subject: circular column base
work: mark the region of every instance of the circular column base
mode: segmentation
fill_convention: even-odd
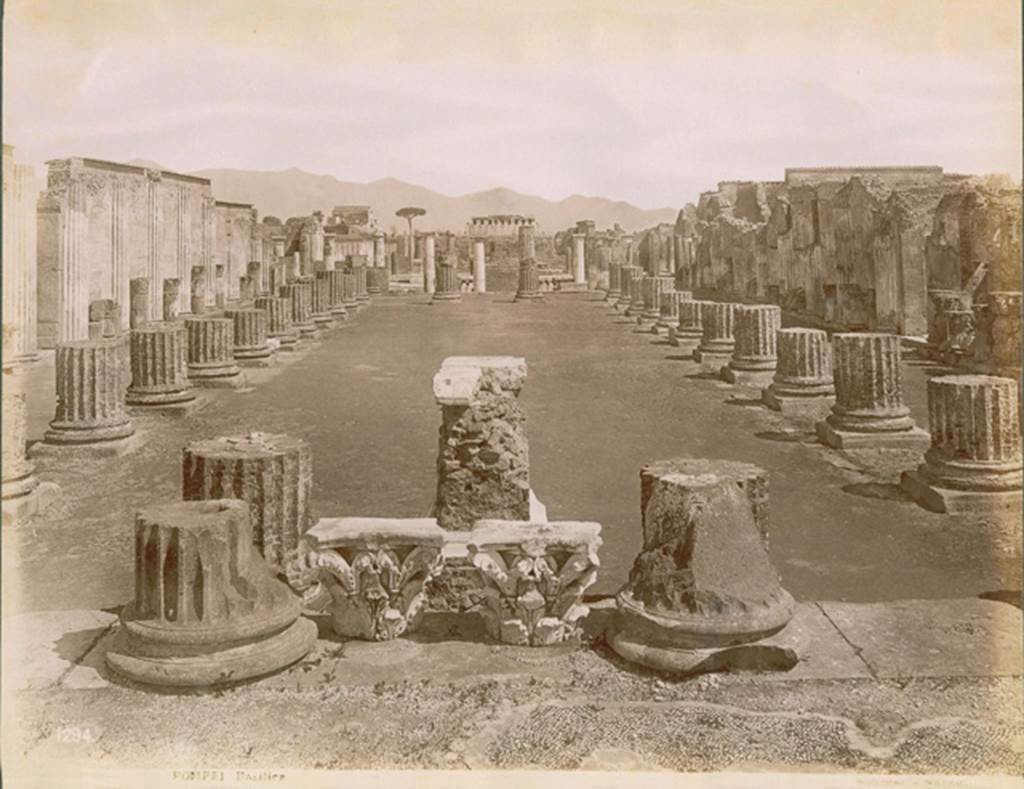
[[[177,656],[148,656],[133,654],[130,650],[130,640],[123,631],[115,644],[106,655],[107,665],[118,674],[137,683],[176,687],[204,687],[227,684],[265,675],[281,670],[305,656],[314,645],[318,630],[314,622],[301,617],[284,629],[271,636],[247,643],[220,649],[213,647],[197,647],[197,654]]]

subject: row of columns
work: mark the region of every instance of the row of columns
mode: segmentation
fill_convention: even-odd
[[[323,271],[277,286],[276,291],[258,289],[259,276],[244,276],[241,291],[247,298],[216,313],[205,312],[205,268],[193,269],[190,285],[190,303],[199,313],[178,319],[178,279],[163,281],[162,320],[146,320],[152,292],[145,278],[131,280],[130,329],[124,334],[116,323],[120,312],[114,304],[104,311],[96,310],[95,330],[90,339],[59,343],[56,350],[56,412],[42,441],[33,447],[33,453],[45,457],[72,448],[86,448],[92,454],[119,454],[128,449],[135,429],[126,407],[141,409],[185,409],[196,400],[195,388],[239,388],[247,384],[240,367],[264,367],[272,363],[276,351],[291,351],[361,308],[369,301],[367,266],[359,264],[344,270]]]
[[[903,396],[901,338],[895,334],[860,332],[828,334],[813,328],[781,328],[781,309],[777,305],[728,303],[694,300],[690,291],[675,291],[659,277],[647,276],[632,266],[615,266],[611,271],[607,301],[656,333],[668,328],[669,342],[692,356],[704,372],[732,383],[760,388],[763,404],[789,417],[814,419],[819,442],[836,449],[860,448],[926,450],[923,465],[903,475],[901,485],[919,504],[939,512],[1018,510],[1021,504],[1022,467],[1018,383],[1012,379],[983,375],[950,375],[928,379],[929,433],[916,425]],[[660,305],[656,321],[651,308],[655,297]]]

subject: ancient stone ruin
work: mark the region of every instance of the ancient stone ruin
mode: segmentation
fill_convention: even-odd
[[[608,636],[611,647],[623,658],[670,674],[742,669],[790,669],[799,660],[795,650],[781,638],[771,639],[785,627],[793,615],[794,599],[782,588],[767,553],[767,477],[764,471],[751,465],[729,461],[684,458],[650,464],[641,470],[641,504],[643,547],[617,600],[617,619]]]
[[[1002,511],[1019,520],[1022,496],[1022,467],[1018,383],[1009,379],[979,375],[958,376],[954,375],[928,379],[928,393],[931,445],[925,454],[925,463],[916,470],[903,473],[902,487],[925,508],[938,512],[964,512],[990,516]]]
[[[928,434],[916,426],[908,408],[903,401],[900,361],[901,353],[899,336],[889,334],[846,333],[833,335],[833,360],[836,401],[829,418],[817,424],[818,437],[825,444],[838,449],[858,447],[924,449],[930,443]]]
[[[527,376],[525,359],[511,357],[448,357],[434,378],[434,395],[442,411],[437,467],[438,479],[434,513],[441,528],[467,531],[479,519],[499,519],[525,521],[530,520],[530,490],[528,444],[525,432],[525,417],[517,398]]]
[[[243,680],[276,671],[302,658],[312,647],[318,630],[313,622],[300,616],[299,601],[281,581],[277,581],[253,545],[246,503],[224,499],[166,504],[138,511],[135,526],[135,599],[123,608],[118,642],[106,654],[107,663],[115,672],[137,682],[158,685],[201,687]]]

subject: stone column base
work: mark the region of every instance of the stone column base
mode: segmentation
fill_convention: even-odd
[[[722,380],[732,384],[736,384],[762,388],[770,384],[774,379],[775,373],[775,369],[761,370],[749,370],[737,369],[731,364],[722,368],[721,373]]]
[[[3,526],[12,526],[25,519],[40,513],[56,500],[60,493],[60,488],[55,483],[47,482],[40,482],[32,475],[33,485],[27,490],[11,496],[8,491],[4,490],[2,504],[2,520]]]
[[[901,449],[925,451],[930,445],[931,441],[929,433],[917,427],[902,430],[881,432],[854,432],[837,429],[826,421],[816,422],[816,432],[820,442],[834,449]]]
[[[907,493],[923,508],[939,513],[980,515],[1002,513],[1019,513],[1022,508],[1022,490],[996,491],[975,491],[944,488],[933,482],[925,466],[918,469],[902,473],[900,486]]]
[[[608,644],[618,655],[626,660],[669,674],[692,674],[727,671],[788,671],[797,665],[802,644],[790,643],[795,635],[788,627],[780,633],[768,638],[745,644],[716,648],[694,649],[679,649],[655,646],[633,639],[625,632],[613,631],[607,638]]]
[[[828,416],[835,401],[834,396],[825,395],[803,396],[795,396],[780,394],[771,386],[762,389],[762,401],[764,405],[773,410],[781,412],[784,416],[822,420]]]
[[[133,654],[129,651],[126,633],[123,628],[118,640],[106,656],[107,664],[119,674],[136,682],[153,685],[185,687],[203,687],[254,678],[275,672],[299,660],[311,650],[317,637],[317,626],[311,620],[300,618],[276,634],[253,642],[219,649],[214,645],[190,648],[191,654],[183,656],[174,653],[178,650],[160,643],[153,643],[151,654]],[[161,646],[167,654],[160,656]]]
[[[646,611],[625,589],[616,597],[617,611],[606,639],[612,649],[623,658],[667,673],[690,674],[728,670],[789,670],[799,662],[798,652],[804,651],[798,628],[788,628],[795,603],[785,590],[761,607],[744,613],[711,615],[695,614],[678,617]]]
[[[436,303],[445,303],[460,302],[462,299],[461,292],[443,292],[435,291],[431,299],[431,304]]]
[[[604,301],[611,304],[614,308],[621,297],[621,291],[607,291],[605,297]]]
[[[47,431],[43,440],[31,446],[28,451],[28,458],[46,458],[57,459],[120,457],[136,448],[134,429],[129,434],[114,438],[87,440],[65,440],[63,436],[56,439],[55,431]]]
[[[237,364],[233,361],[227,364],[220,364],[207,366],[188,364],[188,378],[192,385],[207,388],[227,388],[234,389],[246,386],[246,381]]]
[[[324,313],[320,314],[315,314],[311,316],[315,326],[326,329],[333,326],[335,319],[331,313]]]
[[[299,331],[300,338],[305,339],[315,339],[319,337],[320,332],[315,323],[311,321],[309,323],[301,324],[295,324],[295,328]]]
[[[517,292],[514,298],[515,302],[523,301],[536,302],[541,302],[545,300],[542,294],[538,291],[534,292],[524,293]]]
[[[125,401],[126,406],[141,410],[172,410],[189,409],[193,405],[197,394],[190,388],[166,392],[136,392],[129,388]]]
[[[693,358],[701,367],[702,372],[715,375],[720,375],[723,368],[727,366],[732,357],[732,351],[725,351],[721,352],[702,350],[698,347],[693,351]]]

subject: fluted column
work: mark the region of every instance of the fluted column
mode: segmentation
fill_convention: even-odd
[[[643,302],[643,307],[637,318],[638,325],[645,326],[651,326],[658,321],[660,314],[661,293],[672,290],[674,283],[673,278],[666,276],[654,276],[645,278],[642,283],[642,289],[641,294]]]
[[[609,264],[608,275],[608,287],[605,297],[605,301],[613,304],[618,301],[621,294],[621,288],[620,279],[622,266],[618,263],[613,262]]]
[[[34,512],[39,484],[34,465],[27,457],[26,450],[27,426],[27,415],[24,395],[3,391],[2,396],[2,447],[2,483],[0,487],[4,523],[14,522]]]
[[[587,281],[585,255],[585,248],[586,234],[573,234],[573,246],[574,282],[577,284],[585,284]]]
[[[121,337],[58,343],[55,360],[57,405],[54,418],[44,436],[43,442],[33,447],[33,453],[47,454],[51,450],[72,447],[88,448],[102,454],[119,454],[127,448],[127,439],[133,435],[134,428],[124,409],[125,374],[123,354],[124,341]]]
[[[39,358],[37,336],[37,222],[35,201],[28,186],[33,176],[31,167],[14,163],[12,146],[4,145],[3,150],[2,188],[3,192],[2,216],[3,243],[2,287],[0,294],[2,301],[3,366],[6,368],[35,361]]]
[[[872,333],[843,333],[833,335],[833,361],[836,402],[828,419],[817,424],[818,437],[824,443],[837,449],[863,446],[878,448],[924,448],[929,440],[927,433],[916,426],[902,397],[900,337],[892,334]]]
[[[300,601],[272,573],[252,546],[249,514],[244,502],[224,500],[176,502],[138,511],[135,523],[135,598],[122,608],[117,635],[105,655],[108,667],[136,682],[162,686],[201,687],[265,675],[281,669],[305,656],[316,642],[316,624],[300,616]]]
[[[253,543],[270,565],[279,572],[284,572],[295,559],[300,539],[313,524],[310,506],[312,497],[312,451],[306,442],[286,435],[258,433],[190,442],[183,450],[182,471],[182,495],[185,500],[239,498],[249,505]]]
[[[778,360],[777,349],[777,333],[781,327],[781,308],[775,305],[738,305],[735,310],[735,343],[732,359],[722,371],[722,378],[728,382],[752,385],[760,388],[770,384],[773,379]]]
[[[187,367],[187,333],[185,325],[179,322],[153,322],[132,331],[130,337],[131,361],[131,383],[126,394],[127,405],[139,407],[152,407],[181,406],[195,400],[195,394],[190,385]]]
[[[288,300],[291,306],[291,314],[292,324],[299,332],[302,339],[317,337],[317,329],[310,316],[310,290],[307,283],[296,282],[281,286],[280,295]]]
[[[674,290],[666,290],[661,293],[659,299],[659,314],[657,320],[652,327],[652,331],[657,334],[667,334],[670,328],[678,325],[679,315],[679,305],[683,294]]]
[[[268,313],[263,309],[256,307],[225,310],[225,317],[232,320],[234,339],[233,354],[236,361],[242,366],[266,366],[272,356],[273,351],[268,342]]]
[[[191,382],[195,385],[207,387],[235,387],[241,385],[241,374],[233,355],[234,341],[233,320],[229,318],[213,317],[186,318],[185,322],[188,342],[188,375]]]
[[[484,238],[473,239],[473,269],[474,289],[476,293],[486,293],[486,268],[485,245]]]
[[[265,311],[267,315],[268,327],[267,333],[269,338],[276,339],[278,343],[278,349],[282,351],[290,351],[295,350],[299,339],[299,332],[293,325],[291,317],[291,304],[288,298],[277,296],[261,296],[256,299],[256,308]]]
[[[374,235],[373,258],[373,264],[375,268],[387,270],[385,243],[385,235],[379,232]]]
[[[704,372],[719,375],[722,369],[731,359],[735,346],[734,329],[736,304],[719,302],[705,302],[701,311],[703,330],[701,340],[694,353],[694,360],[700,363]]]
[[[540,289],[539,274],[536,260],[532,258],[519,260],[519,276],[517,292],[514,301],[539,301],[543,299]]]
[[[437,267],[436,289],[433,294],[431,302],[452,302],[461,300],[460,281],[455,267],[447,264],[442,264]]]
[[[790,416],[803,416],[820,419],[826,416],[834,400],[835,389],[833,381],[832,354],[827,334],[819,329],[799,328],[779,329],[777,336],[778,364],[771,384],[762,391],[762,401],[769,407]]]
[[[903,474],[902,485],[922,506],[937,512],[972,512],[980,514],[998,510],[1019,510],[1021,506],[1022,474],[1021,439],[1017,380],[981,375],[955,375],[928,379],[929,423],[932,443],[925,454],[925,463],[916,470]]]
[[[423,272],[424,292],[432,294],[436,287],[436,270],[435,247],[435,239],[434,234],[428,233],[423,237],[424,249],[423,256],[424,260],[423,267]]]
[[[365,305],[371,300],[368,292],[367,269],[365,265],[356,265],[351,268],[356,278],[356,298],[360,305]]]
[[[677,326],[669,328],[669,341],[671,345],[681,348],[684,356],[691,355],[699,345],[703,335],[702,308],[710,302],[690,299],[681,299],[678,306],[679,316]]]
[[[343,303],[350,315],[362,307],[357,297],[357,288],[356,275],[350,271],[344,271],[341,278],[343,297]]]
[[[330,308],[330,286],[329,279],[330,271],[318,271],[309,283],[311,291],[311,318],[319,328],[329,328],[335,320]]]
[[[326,272],[328,284],[328,296],[329,310],[336,321],[343,321],[348,319],[348,311],[345,306],[344,301],[344,293],[342,281],[343,272],[337,269],[333,269]]]
[[[535,231],[533,226],[519,226],[518,234],[519,259],[536,258],[535,247]]]
[[[632,297],[632,284],[633,280],[642,274],[640,268],[632,265],[625,265],[620,268],[620,287],[621,293],[615,305],[617,310],[624,311],[628,309],[631,303]]]
[[[625,313],[627,317],[637,318],[642,314],[644,306],[643,295],[645,287],[644,282],[649,277],[643,269],[638,267],[630,284],[629,302]]]
[[[163,280],[162,291],[162,321],[173,321],[177,319],[179,312],[181,281],[177,278],[167,278]]]
[[[390,283],[389,274],[386,268],[366,267],[367,287],[369,294],[383,294],[390,292]]]

